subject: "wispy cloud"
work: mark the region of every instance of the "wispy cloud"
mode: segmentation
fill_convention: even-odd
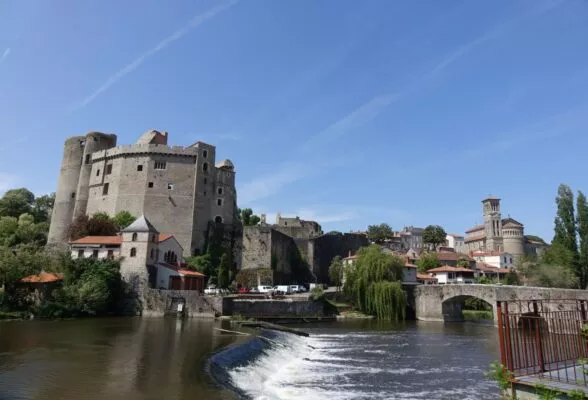
[[[2,143],[4,144],[1,148],[0,146],[0,151],[10,149],[15,145],[23,143],[29,141],[29,137],[27,136],[23,136],[8,142]]]
[[[5,49],[0,56],[0,63],[1,63],[9,56],[11,52],[11,48],[9,47]]]
[[[513,18],[496,26],[474,39],[446,53],[429,69],[419,77],[415,79],[403,89],[395,92],[383,93],[372,98],[341,118],[326,129],[311,137],[304,146],[304,150],[309,150],[318,145],[324,145],[337,139],[343,135],[368,123],[380,115],[388,106],[406,96],[413,93],[422,88],[423,84],[439,75],[443,71],[458,60],[464,57],[483,44],[502,35],[527,19],[547,11],[562,3],[562,0],[553,0],[544,3],[519,17]]]
[[[204,13],[196,16],[186,25],[161,41],[154,47],[144,53],[110,77],[99,87],[92,93],[80,102],[74,109],[83,108],[112,86],[121,79],[136,69],[149,58],[153,56],[174,42],[180,39],[206,21],[214,17],[218,14],[228,9],[236,4],[239,0],[233,0],[228,3],[215,7]]]
[[[272,195],[278,192],[282,187],[300,180],[305,177],[312,171],[308,164],[297,163],[285,164],[274,172],[260,176],[244,184],[238,189],[239,197],[239,204],[246,205],[250,203]]]

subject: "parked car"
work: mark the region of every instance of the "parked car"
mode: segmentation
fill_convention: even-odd
[[[266,285],[268,286],[260,285],[262,286],[258,286],[258,289],[259,293],[270,294],[274,292],[274,287],[272,286]]]
[[[213,286],[209,286],[211,287],[207,287],[204,291],[205,294],[214,295],[219,294],[219,289]]]
[[[250,293],[250,290],[248,288],[244,287],[243,287],[238,290],[239,295],[240,294],[245,294]]]
[[[303,293],[307,291],[305,287],[301,285],[290,285],[291,292],[294,293]]]
[[[286,294],[291,294],[292,292],[291,287],[288,285],[279,285],[274,287],[274,293],[279,294],[285,295]]]

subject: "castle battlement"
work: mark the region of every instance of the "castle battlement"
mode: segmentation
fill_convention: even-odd
[[[159,154],[172,156],[197,157],[199,149],[196,147],[171,146],[155,144],[134,144],[130,145],[123,145],[104,150],[98,151],[92,154],[92,161],[97,161],[129,155],[139,155],[137,154],[150,155]]]

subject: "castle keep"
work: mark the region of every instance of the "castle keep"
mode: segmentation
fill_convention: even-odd
[[[173,233],[184,250],[184,256],[196,254],[204,248],[210,223],[233,225],[237,217],[235,178],[234,167],[230,160],[223,160],[215,165],[215,147],[201,142],[185,147],[179,146],[168,146],[168,133],[152,130],[143,134],[135,144],[117,146],[117,135],[92,132],[84,136],[69,137],[65,142],[63,155],[48,239],[49,244],[67,244],[69,225],[80,215],[91,215],[97,212],[104,212],[112,216],[121,211],[128,211],[135,216],[145,215],[162,232]]]

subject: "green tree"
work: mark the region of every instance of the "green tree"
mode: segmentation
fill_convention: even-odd
[[[388,319],[393,320],[404,319],[406,310],[406,297],[401,284],[404,262],[401,257],[384,253],[379,245],[372,245],[359,250],[357,259],[354,267],[349,269],[351,272],[346,274],[345,290],[354,301],[355,305],[363,312],[374,315],[381,319]]]
[[[568,255],[572,257],[571,264],[566,265],[574,270],[579,280],[582,279],[582,272],[579,267],[577,237],[576,219],[574,211],[574,198],[572,190],[566,185],[561,184],[558,189],[558,194],[556,198],[557,210],[557,214],[555,220],[555,234],[552,244],[567,250]]]
[[[54,206],[55,198],[55,193],[52,193],[48,195],[43,195],[35,198],[30,211],[34,218],[37,223],[42,222],[48,222],[50,219],[52,211]]]
[[[10,285],[14,283],[18,280],[28,275],[34,274],[38,274],[42,269],[50,267],[52,263],[48,255],[40,247],[30,244],[22,244],[12,247],[0,246],[0,286],[4,285]]]
[[[423,252],[417,261],[417,264],[419,272],[425,272],[431,269],[436,268],[441,266],[441,262],[440,262],[436,253],[432,252]]]
[[[18,218],[21,214],[30,213],[32,205],[35,199],[34,194],[25,188],[19,188],[6,191],[0,201],[0,216],[10,216]]]
[[[508,285],[512,285],[516,286],[520,285],[520,280],[518,274],[513,270],[512,270],[506,274],[505,279],[505,283]]]
[[[465,258],[460,258],[457,262],[456,266],[459,267],[465,268],[469,268],[470,266],[470,261]]]
[[[342,283],[343,279],[344,269],[342,258],[339,256],[335,256],[332,260],[329,269],[329,276],[332,283],[336,286],[337,294],[339,293]]]
[[[243,225],[244,226],[254,226],[258,225],[260,221],[260,217],[254,214],[253,215],[253,210],[250,208],[246,208],[244,209],[240,209],[238,210],[238,214]]]
[[[423,234],[423,243],[429,244],[431,249],[435,249],[446,242],[446,235],[447,237],[445,230],[441,226],[437,225],[429,225],[424,229]]]
[[[218,276],[217,281],[218,287],[223,288],[223,289],[228,288],[229,284],[230,284],[229,279],[229,263],[228,258],[226,253],[221,256],[219,265],[218,270]]]
[[[119,230],[121,230],[127,227],[133,223],[136,219],[137,218],[130,213],[130,212],[124,210],[119,212],[115,215],[113,219],[115,223]]]
[[[369,225],[367,231],[368,239],[372,242],[380,244],[394,237],[394,233],[392,229],[387,223],[382,223],[378,225]]]
[[[0,217],[0,245],[11,246],[15,245],[16,239],[15,235],[19,225],[18,223],[18,219],[14,217],[8,216]]]
[[[85,236],[112,236],[118,233],[117,227],[114,221],[105,213],[96,213],[90,218],[85,215],[78,216],[70,226],[69,231],[69,236],[71,240],[75,240]]]
[[[209,278],[213,277],[214,273],[215,273],[211,259],[210,253],[205,253],[204,255],[187,257],[187,261],[188,267],[193,270],[204,274]]]
[[[578,268],[580,284],[580,289],[585,289],[588,283],[588,206],[585,195],[579,191],[577,199],[577,227],[579,239],[579,253]]]

